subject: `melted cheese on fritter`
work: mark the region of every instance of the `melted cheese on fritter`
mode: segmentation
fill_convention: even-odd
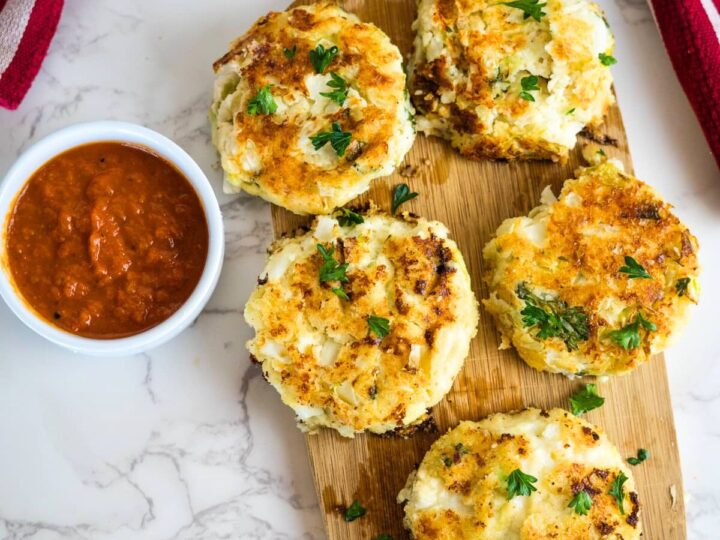
[[[567,374],[607,375],[627,372],[667,347],[686,322],[690,306],[698,300],[697,240],[671,212],[671,207],[648,185],[621,172],[614,164],[608,162],[579,171],[578,179],[566,181],[557,201],[548,188],[543,194],[542,204],[531,211],[529,216],[505,220],[484,250],[490,297],[484,303],[488,311],[495,316],[504,344],[511,342],[526,362],[536,369]],[[525,326],[521,312],[527,305],[517,294],[520,283],[538,295],[565,302],[569,308],[581,308],[588,317],[589,336],[572,351],[557,337],[541,338],[537,326]],[[635,322],[639,313],[656,326],[655,332],[640,328],[640,347],[627,349],[613,341],[611,333]],[[651,279],[632,278],[621,272],[626,256],[632,257],[650,274]]]
[[[402,160],[414,141],[414,129],[400,53],[382,31],[333,5],[321,3],[279,13],[273,12],[262,18],[243,36],[233,43],[229,52],[215,63],[216,79],[211,115],[214,142],[220,153],[228,191],[244,190],[300,214],[326,214],[367,190],[372,179],[390,174]],[[342,130],[352,134],[352,141],[341,158],[329,144],[315,150],[310,137],[330,131],[333,122],[338,122]],[[247,115],[247,104],[265,85],[272,85],[270,90],[277,105],[275,114]],[[323,74],[317,74],[308,56],[320,44],[326,49],[336,46],[339,51]],[[321,93],[331,92],[331,72],[338,73],[349,85],[347,98],[342,106]]]
[[[598,126],[614,99],[611,88],[612,80],[609,68],[601,63],[599,54],[612,54],[614,40],[600,9],[588,0],[549,0],[541,7],[545,14],[538,23],[532,17],[524,19],[522,10],[491,0],[420,0],[415,28],[416,36],[410,68],[410,84],[413,103],[418,111],[417,130],[447,138],[464,156],[475,157],[565,160],[583,126]],[[529,90],[532,101],[521,98],[522,78],[537,76],[539,90]]]
[[[545,412],[534,408],[513,414],[495,414],[479,422],[463,422],[434,443],[398,497],[398,502],[405,503],[405,524],[416,540],[535,540],[555,538],[566,540],[640,539],[639,505],[632,475],[616,449],[600,429],[560,408]],[[516,469],[536,478],[536,491],[529,496],[517,495],[508,501],[507,478]],[[584,491],[593,499],[588,515],[580,515],[567,506],[578,491]],[[623,515],[616,501],[609,493],[613,482],[622,471],[629,478],[624,484]]]
[[[479,313],[463,258],[441,223],[406,217],[402,219],[376,214],[366,216],[364,223],[342,228],[333,217],[318,217],[308,234],[275,242],[260,284],[250,297],[244,315],[257,334],[247,345],[252,355],[260,362],[266,379],[279,391],[284,402],[295,410],[301,428],[312,431],[322,426],[333,427],[346,437],[365,430],[381,433],[422,422],[427,409],[437,403],[449,390],[468,353],[470,341],[476,331]],[[317,248],[318,242],[328,249],[334,248],[334,258],[348,264],[345,291],[350,300],[339,298],[330,288],[342,285],[338,282],[319,283],[319,271],[324,261]],[[369,330],[368,319],[371,315],[389,320],[390,334],[381,339]]]

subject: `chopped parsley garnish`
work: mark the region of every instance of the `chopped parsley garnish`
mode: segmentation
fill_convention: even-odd
[[[351,227],[357,224],[362,224],[364,220],[363,216],[349,209],[345,208],[341,208],[337,210],[336,218],[338,222],[341,226],[349,226]]]
[[[601,63],[605,66],[609,66],[613,65],[617,63],[617,61],[613,56],[602,53],[601,52],[598,56],[598,57]]]
[[[389,324],[389,320],[384,318],[373,315],[370,315],[367,320],[370,331],[376,334],[379,338],[383,338],[388,335],[390,331]]]
[[[344,300],[349,301],[349,298],[347,294],[342,287],[333,287],[335,288],[331,288],[331,290],[335,295]]]
[[[443,456],[443,462],[446,467],[449,467],[453,465],[453,460],[449,457],[445,456],[444,458]]]
[[[338,54],[339,50],[337,46],[333,46],[326,50],[322,44],[318,44],[317,47],[309,52],[310,60],[317,74],[322,74],[332,61],[334,57]]]
[[[576,108],[574,107],[570,109],[564,114],[569,115],[573,114],[576,110]]]
[[[612,483],[611,488],[608,493],[615,499],[621,512],[621,514],[625,515],[624,506],[624,490],[623,485],[629,478],[621,471]]]
[[[521,312],[524,327],[539,327],[536,337],[543,339],[555,337],[562,339],[569,351],[577,350],[579,341],[587,341],[590,332],[587,314],[579,307],[569,307],[563,300],[542,297],[531,292],[524,282],[518,285],[516,293],[519,298],[525,301],[525,306]]]
[[[575,417],[602,406],[604,404],[605,398],[601,396],[597,393],[597,386],[591,383],[586,385],[570,397],[571,410]]]
[[[293,47],[291,48],[285,48],[283,49],[283,53],[287,59],[293,59],[295,56],[297,52],[297,45],[293,45]]]
[[[507,499],[510,500],[516,495],[525,496],[530,496],[532,492],[537,490],[533,483],[537,482],[537,478],[523,473],[520,469],[516,469],[507,477]]]
[[[540,90],[538,83],[538,77],[534,75],[530,75],[521,79],[521,86],[522,90],[520,93],[520,97],[525,100],[533,102],[536,100],[530,92],[532,91],[536,91]]]
[[[330,72],[331,79],[326,85],[335,90],[328,92],[320,92],[321,95],[333,101],[339,105],[343,105],[347,97],[348,91],[347,82],[335,72]]]
[[[539,4],[539,0],[515,0],[517,1],[503,2],[500,4],[519,9],[523,11],[523,19],[527,19],[531,17],[535,20],[539,22],[542,16],[547,14],[541,10],[546,6],[546,3]]]
[[[332,122],[332,131],[321,132],[310,138],[315,150],[318,150],[329,142],[339,157],[343,156],[351,140],[351,133],[342,131],[339,122]]]
[[[597,154],[603,157],[607,157],[607,155],[603,149],[599,149],[598,151],[597,149]]]
[[[404,183],[395,186],[393,190],[392,197],[392,203],[391,207],[393,216],[396,212],[400,205],[418,196],[419,193],[411,192],[408,185]]]
[[[645,279],[651,279],[652,277],[645,269],[642,265],[638,263],[635,259],[629,256],[624,256],[625,266],[622,266],[618,272],[627,274],[630,279],[640,278]]]
[[[580,491],[573,497],[568,506],[570,508],[574,508],[575,512],[580,515],[587,515],[587,514],[593,503],[592,498],[584,491]]]
[[[346,508],[343,514],[344,520],[347,522],[351,522],[365,515],[367,510],[362,506],[358,500],[354,500],[350,506]]]
[[[640,448],[637,452],[637,457],[631,457],[626,460],[632,465],[637,465],[647,460],[649,456],[649,452],[644,448]]]
[[[608,335],[613,343],[620,346],[626,350],[631,350],[640,346],[641,340],[640,329],[643,328],[648,332],[655,331],[657,328],[654,323],[644,318],[640,312],[638,312],[635,321],[630,323],[618,330],[611,331]]]
[[[384,534],[382,534],[378,535],[375,539],[376,540],[393,540],[393,538],[391,535],[382,533]]]
[[[263,114],[266,115],[274,113],[277,109],[277,105],[270,90],[272,85],[268,84],[260,89],[254,97],[247,102],[247,113],[251,115]]]
[[[681,297],[686,295],[688,286],[690,282],[690,277],[684,277],[677,280],[675,287],[677,294]]]
[[[317,243],[317,248],[323,258],[323,264],[319,271],[319,279],[320,283],[324,283],[330,281],[348,282],[346,271],[348,267],[348,263],[340,264],[334,257],[334,247],[331,247],[329,251],[321,244]]]

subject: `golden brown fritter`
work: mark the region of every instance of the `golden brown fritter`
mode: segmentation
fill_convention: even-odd
[[[233,191],[244,190],[300,214],[327,214],[368,189],[372,179],[390,174],[409,149],[414,139],[411,109],[407,95],[401,56],[397,48],[381,30],[332,4],[320,3],[265,15],[244,35],[231,44],[230,51],[215,63],[216,79],[211,115],[214,142],[220,153],[227,189]],[[330,141],[316,149],[313,137],[335,131],[348,134],[350,141],[345,148],[335,148]],[[316,65],[311,58],[320,48],[327,52],[327,66]],[[260,107],[252,105],[259,95]]]
[[[468,353],[470,339],[475,335],[478,318],[477,306],[463,258],[442,224],[418,218],[396,218],[371,212],[360,225],[342,226],[330,216],[318,217],[308,233],[275,242],[260,283],[246,304],[245,317],[257,334],[248,344],[249,351],[261,364],[266,379],[278,390],[284,402],[295,410],[301,428],[312,431],[324,426],[336,429],[346,437],[367,430],[380,434],[424,421],[427,408],[434,406],[449,390]],[[320,276],[345,263],[345,269],[321,284]],[[380,335],[370,320],[387,325],[387,335]]]
[[[566,540],[631,540],[640,538],[639,503],[632,475],[616,449],[600,429],[562,409],[545,410],[529,409],[515,414],[495,414],[479,422],[463,422],[434,443],[398,497],[398,502],[405,504],[405,525],[416,540],[544,540],[555,538]],[[517,469],[536,480],[529,482],[536,490],[527,495],[509,493],[508,479]],[[590,507],[584,516],[569,505],[573,498],[589,497]],[[610,492],[621,474],[626,476],[621,497],[615,498]]]
[[[542,204],[531,211],[529,216],[505,220],[484,250],[490,295],[484,302],[488,311],[495,317],[505,345],[512,343],[526,362],[537,369],[568,374],[608,375],[627,372],[648,360],[652,354],[663,351],[686,323],[690,306],[698,300],[698,277],[697,240],[650,186],[620,171],[614,164],[607,162],[579,171],[577,179],[566,181],[557,201],[549,190],[543,193]]]

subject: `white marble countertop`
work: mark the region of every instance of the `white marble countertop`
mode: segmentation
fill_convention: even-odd
[[[247,196],[220,196],[227,230],[226,262],[218,289],[196,324],[167,345],[143,355],[118,359],[91,359],[67,354],[28,331],[2,304],[0,314],[0,537],[15,539],[199,539],[230,538],[266,539],[323,538],[322,527],[303,440],[290,413],[250,364],[243,345],[249,334],[240,314],[262,264],[271,233],[269,204]],[[18,111],[0,110],[0,175],[29,144],[60,127],[80,121],[116,119],[138,122],[166,134],[185,148],[219,187],[221,178],[206,116],[212,82],[211,62],[225,51],[227,43],[268,10],[285,8],[285,0],[239,1],[146,0],[67,0],[59,29],[36,82]],[[656,186],[699,237],[704,268],[703,297],[687,331],[667,357],[687,498],[688,530],[692,539],[715,539],[720,533],[720,389],[720,340],[716,342],[720,281],[713,278],[720,264],[720,175],[685,97],[677,83],[644,0],[602,0],[618,42],[614,74],[638,175]]]

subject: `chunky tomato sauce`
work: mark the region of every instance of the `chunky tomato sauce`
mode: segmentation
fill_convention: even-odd
[[[16,287],[34,310],[58,327],[77,335],[96,338],[115,338],[139,333],[166,320],[187,300],[198,282],[204,267],[208,248],[208,228],[201,202],[187,179],[167,161],[145,149],[118,142],[104,142],[79,146],[53,158],[33,174],[18,197],[7,225],[7,261]]]

